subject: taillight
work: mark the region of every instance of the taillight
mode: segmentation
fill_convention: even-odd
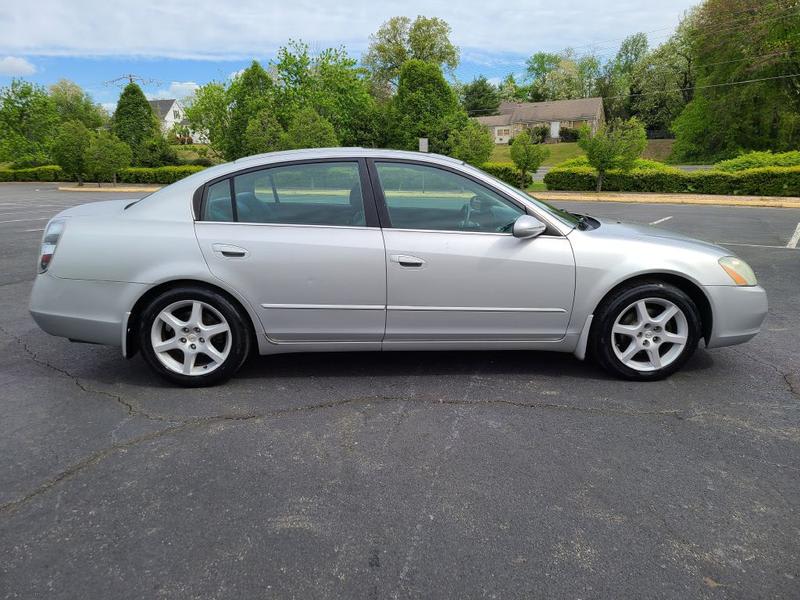
[[[38,272],[42,273],[46,272],[51,262],[60,238],[63,232],[65,224],[64,220],[52,220],[48,225],[45,231],[42,241],[39,261],[38,266]]]

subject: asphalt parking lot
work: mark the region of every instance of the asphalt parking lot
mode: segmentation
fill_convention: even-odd
[[[744,346],[697,352],[685,369],[664,382],[641,384],[618,381],[568,355],[526,352],[288,355],[254,358],[228,385],[189,391],[168,386],[153,376],[139,357],[126,362],[117,349],[73,343],[45,335],[29,319],[27,304],[41,232],[49,217],[67,206],[129,195],[59,192],[50,184],[0,184],[0,493],[0,597],[15,598],[798,598],[800,587],[800,250],[787,248],[800,221],[800,210],[703,206],[557,203],[571,210],[647,223],[725,244],[751,264],[769,294],[770,312],[761,335]]]

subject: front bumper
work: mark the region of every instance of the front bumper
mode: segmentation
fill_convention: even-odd
[[[116,346],[123,344],[123,327],[127,312],[146,288],[145,284],[121,282],[63,279],[46,273],[37,276],[32,290],[29,309],[34,320],[41,329],[52,335],[69,338],[74,340]]]
[[[749,340],[759,332],[768,310],[767,294],[761,286],[705,286],[704,288],[711,305],[713,317],[712,332],[707,344],[708,348],[723,347],[743,343]]]

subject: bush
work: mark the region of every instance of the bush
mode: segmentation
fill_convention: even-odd
[[[158,184],[168,184],[205,169],[201,166],[187,166],[175,166],[152,168],[127,168],[120,171],[118,177],[118,182],[131,183]],[[65,174],[59,166],[50,165],[27,169],[0,169],[0,182],[50,182],[71,181],[75,180]]]
[[[529,130],[529,134],[531,139],[534,143],[544,143],[549,135],[550,130],[548,126],[544,125],[540,125],[534,127]]]
[[[491,163],[485,163],[479,167],[483,171],[513,186],[519,186],[520,178],[519,172],[513,163],[489,162]],[[530,174],[526,174],[525,187],[531,185],[532,181]]]
[[[121,170],[117,180],[122,183],[147,184],[170,184],[190,175],[203,170],[202,166],[185,165],[183,166],[170,166],[150,168],[142,167],[133,167]]]
[[[719,162],[714,165],[715,169],[720,171],[733,172],[754,168],[771,167],[787,167],[800,166],[800,151],[794,151],[774,154],[770,151],[764,151],[762,152],[751,152],[743,154],[735,158]]]
[[[579,135],[579,129],[575,128],[567,127],[560,127],[560,140],[563,142],[577,142]]]
[[[608,171],[604,180],[604,188],[608,191],[669,193],[685,193],[739,195],[800,196],[800,167],[769,167],[730,172],[716,170],[687,172],[665,166],[660,168],[634,168],[626,172],[615,170]],[[565,167],[563,163],[545,175],[544,182],[550,190],[592,191],[596,189],[597,172],[589,166],[574,165]]]

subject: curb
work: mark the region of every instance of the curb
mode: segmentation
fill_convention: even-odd
[[[533,197],[544,200],[592,202],[608,202],[650,204],[674,204],[720,206],[790,208],[800,208],[800,198],[794,197],[771,197],[745,196],[741,197],[706,195],[609,193],[544,191],[528,193]]]
[[[57,191],[76,192],[116,192],[121,193],[144,192],[148,193],[157,191],[161,189],[161,187],[124,187],[119,186],[113,187],[91,187],[59,186]]]

